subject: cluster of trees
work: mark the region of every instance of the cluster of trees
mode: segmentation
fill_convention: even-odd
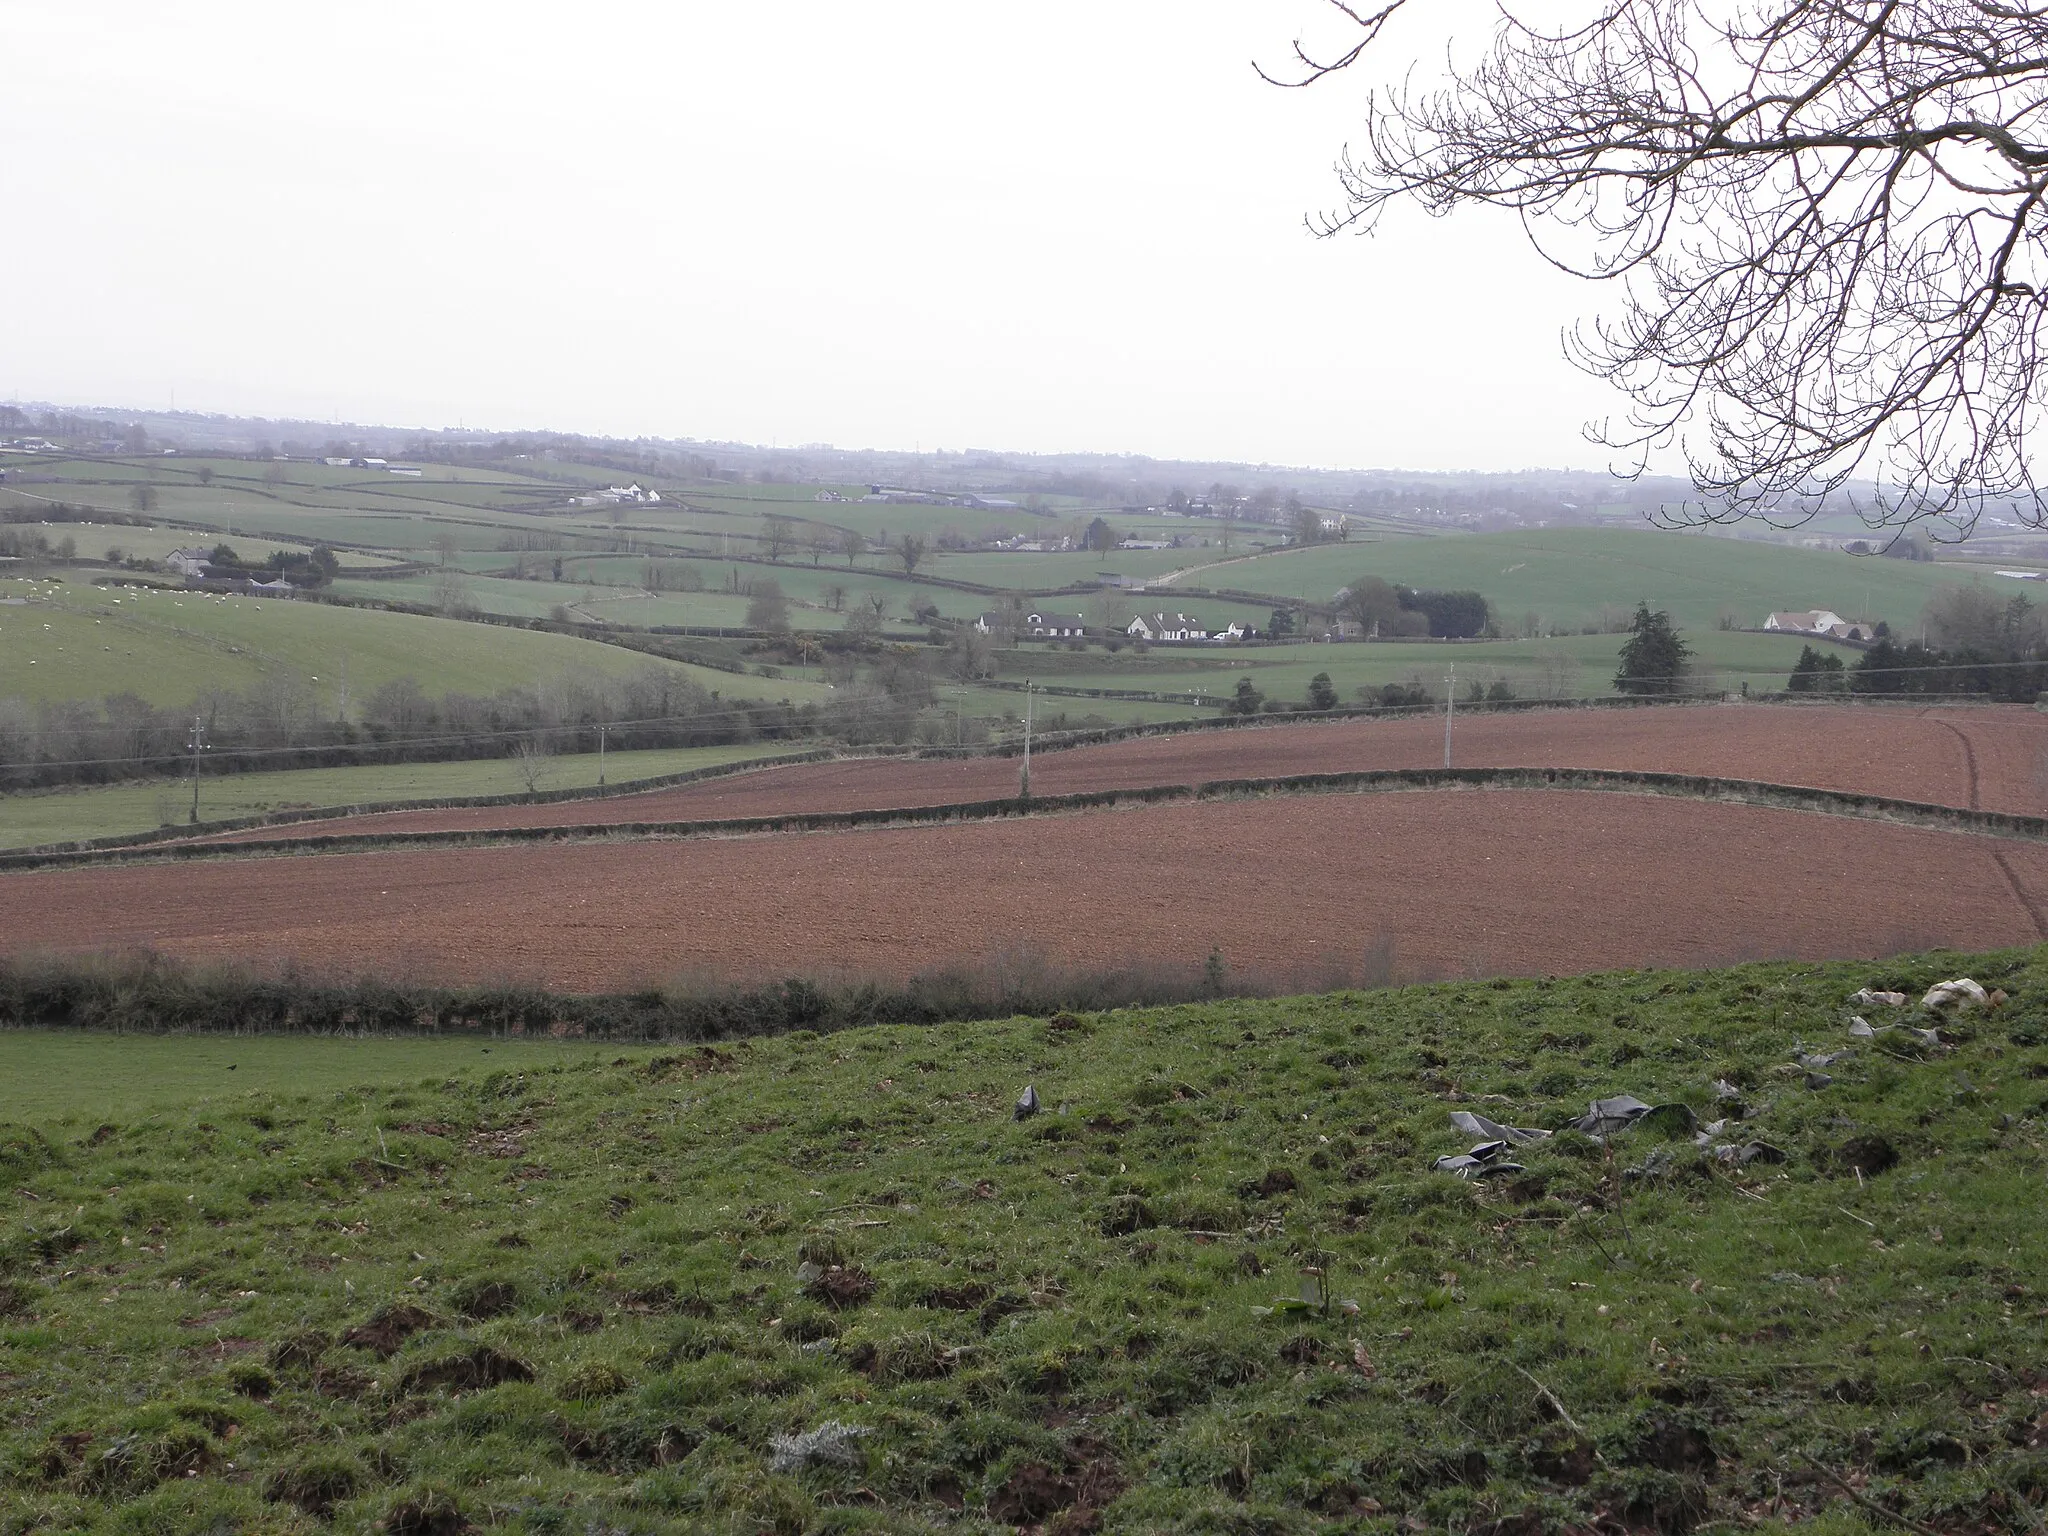
[[[1245,715],[1327,711],[1339,707],[1340,697],[1328,672],[1318,672],[1308,683],[1305,699],[1298,703],[1269,698],[1257,688],[1249,677],[1239,679],[1232,697],[1225,706],[1228,713]],[[1428,695],[1419,685],[1412,688],[1391,684],[1385,690],[1359,689],[1360,700],[1369,705],[1381,702],[1380,693],[1385,692],[1388,702],[1399,704],[1431,702]]]
[[[1900,643],[1888,637],[1874,643],[1846,673],[1847,691],[1859,694],[1907,696],[1981,695],[2008,702],[2034,701],[2048,685],[2048,664],[2038,657],[1998,656],[1972,650],[1949,650],[1919,642]],[[1832,674],[1823,674],[1826,681],[1833,682]]]
[[[1885,632],[1850,666],[1837,654],[1805,646],[1787,681],[1787,691],[1799,693],[1845,693],[1900,696],[1981,695],[2007,701],[2032,701],[2048,686],[2048,616],[2022,593],[2005,598],[1978,582],[1937,593],[1923,612],[1924,638],[1904,642]]]
[[[1337,599],[1338,614],[1358,625],[1365,637],[1386,639],[1407,637],[1472,638],[1487,633],[1493,621],[1487,600],[1477,591],[1439,591],[1397,587],[1376,576],[1365,576],[1352,583]]]
[[[253,565],[223,541],[213,548],[208,557],[213,579],[234,580],[244,578],[259,580],[282,578],[298,588],[317,588],[330,584],[339,571],[339,560],[333,550],[323,545],[309,552],[278,549]]]
[[[0,699],[0,789],[117,781],[190,771],[192,726],[201,723],[208,774],[368,762],[448,760],[507,755],[516,745],[541,739],[554,750],[594,750],[599,724],[614,748],[694,746],[811,735],[820,728],[817,707],[724,699],[664,667],[649,664],[619,679],[580,670],[487,696],[453,693],[431,696],[412,677],[387,681],[361,701],[360,720],[350,718],[352,702],[338,674],[322,683],[286,672],[273,672],[247,692],[208,690],[183,709],[160,708],[128,692],[98,701]]]
[[[1794,693],[1839,693],[1849,691],[1845,665],[1839,653],[1817,651],[1810,645],[1802,647],[1802,652],[1788,679],[1787,690]]]
[[[67,534],[53,541],[39,529],[0,525],[0,556],[33,559],[49,558],[70,559],[75,557],[77,548],[75,539]]]

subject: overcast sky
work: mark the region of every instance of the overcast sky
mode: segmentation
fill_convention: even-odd
[[[1334,37],[1322,0],[919,0],[534,4],[463,0],[297,5],[199,0],[0,0],[0,396],[334,419],[863,446],[1085,450],[1351,467],[1505,468],[1606,463],[1579,430],[1616,400],[1561,359],[1560,330],[1604,296],[1546,269],[1511,224],[1408,215],[1370,239],[1313,240],[1301,217],[1336,200],[1331,164],[1354,123],[1363,77],[1289,93],[1259,83],[1249,61],[1280,61],[1297,32]],[[1440,49],[1442,36],[1411,29],[1392,50]]]

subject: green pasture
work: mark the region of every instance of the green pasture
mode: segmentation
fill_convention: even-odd
[[[1034,694],[1032,712],[1038,729],[1078,729],[1100,723],[1116,726],[1140,725],[1212,715],[1216,711],[1199,705],[1068,696],[1040,691]],[[939,689],[938,707],[941,712],[959,711],[969,721],[991,722],[998,735],[1020,735],[1026,702],[1023,690],[979,685],[947,684]],[[1092,687],[1088,679],[1058,679],[1062,683]],[[1021,666],[1016,672],[1020,682],[1027,674]]]
[[[1146,655],[1094,653],[1078,666],[1063,665],[1053,681],[1080,686],[1198,692],[1228,696],[1247,675],[1266,696],[1291,703],[1303,700],[1311,677],[1327,671],[1343,702],[1352,703],[1358,687],[1417,682],[1439,696],[1454,668],[1460,692],[1473,681],[1507,680],[1522,697],[1609,696],[1624,636],[1573,636],[1534,641],[1338,643],[1280,647],[1155,648]],[[1695,652],[1691,665],[1698,686],[1714,691],[1781,689],[1807,638],[1706,630],[1685,635]],[[1029,653],[1004,652],[1004,676],[1026,674]],[[1819,649],[1835,651],[1853,666],[1857,651],[1821,642]]]
[[[1198,547],[1174,550],[1038,553],[982,552],[934,555],[931,570],[932,575],[1019,591],[1046,591],[1072,585],[1094,585],[1100,572],[1151,579],[1203,562],[1207,552]]]
[[[0,1166],[13,1205],[0,1245],[1,1529],[91,1532],[703,1531],[1260,1533],[1812,1530],[1818,1536],[2031,1531],[2046,1501],[2034,1380],[2042,1357],[2048,958],[2040,950],[1403,986],[1256,1001],[1219,951],[1203,1002],[626,1049],[507,1042],[0,1035]],[[1960,973],[2012,994],[2004,1008],[1949,1016],[1880,1005],[1879,1038],[1849,1036],[1856,988],[1923,989]],[[1433,1166],[1482,1139],[1454,1110],[1537,1131],[1471,1183]],[[1662,1108],[1630,1126],[1575,1127],[1592,1101],[1627,1094]],[[1010,1107],[1028,1082],[1042,1108],[1022,1119]]]
[[[110,548],[119,548],[126,557],[160,560],[174,550],[191,547],[210,549],[222,539],[192,530],[150,526],[69,522],[19,525],[39,532],[54,545],[66,537],[72,540],[79,558],[101,560]],[[303,555],[309,546],[296,542],[288,544],[261,537],[237,537],[231,545],[243,559],[257,563],[279,550]],[[386,563],[382,557],[350,553],[343,563],[360,567]]]
[[[1668,611],[1681,627],[1694,632],[1710,629],[1726,614],[1742,627],[1760,626],[1771,611],[1828,608],[1845,616],[1883,619],[1902,632],[1917,629],[1921,612],[1934,592],[1963,578],[1938,564],[1868,557],[1696,534],[1624,529],[1556,529],[1511,533],[1447,536],[1423,540],[1360,540],[1268,554],[1192,578],[1204,583],[1325,602],[1352,580],[1368,575],[1412,587],[1477,590],[1487,598],[1497,622],[1510,633],[1531,613],[1553,628],[1574,628],[1631,613],[1639,600]]]
[[[0,606],[0,698],[93,699],[127,691],[154,703],[182,705],[212,686],[246,690],[266,675],[302,679],[324,700],[338,689],[345,666],[350,699],[356,708],[382,683],[409,676],[431,695],[453,691],[483,694],[577,670],[615,678],[657,664],[728,696],[812,701],[825,695],[814,683],[752,683],[721,671],[667,662],[581,638],[443,619],[286,600],[220,597],[177,591],[83,588],[69,583],[0,580],[0,597],[34,594],[23,606]]]
[[[581,584],[527,581],[471,574],[457,570],[456,579],[462,599],[484,613],[522,619],[548,618],[558,605],[576,601],[585,589]],[[444,595],[444,582],[440,574],[423,574],[397,578],[337,578],[331,589],[336,595],[377,601],[400,602],[432,608],[440,605]]]
[[[478,1040],[411,1036],[376,1038],[115,1034],[85,1031],[0,1029],[0,1120],[79,1123],[212,1107],[223,1112],[277,1095],[396,1089],[406,1084],[478,1077],[494,1071],[545,1070],[591,1058],[641,1057],[644,1048],[538,1040]]]
[[[514,795],[528,791],[523,772],[509,757],[432,763],[377,764],[244,774],[207,772],[199,777],[199,821],[229,820],[287,810],[359,806],[416,800]],[[26,847],[140,833],[188,823],[194,803],[190,778],[168,778],[136,783],[0,795],[0,847]],[[615,786],[695,769],[751,760],[792,750],[791,744],[759,743],[607,752],[602,765],[606,783]],[[538,787],[546,791],[589,787],[598,783],[598,753],[557,754],[541,769]]]

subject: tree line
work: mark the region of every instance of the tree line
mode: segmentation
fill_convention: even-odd
[[[345,685],[331,682],[324,691],[309,678],[278,671],[247,690],[207,689],[184,708],[161,708],[132,693],[115,693],[97,701],[0,699],[0,790],[115,782],[191,772],[195,726],[207,774],[375,763],[500,758],[536,741],[556,752],[596,750],[599,726],[614,749],[686,747],[812,736],[822,725],[817,706],[727,699],[663,667],[649,664],[618,679],[580,670],[485,696],[451,692],[431,696],[410,676],[386,681],[361,701],[360,718],[352,720]]]

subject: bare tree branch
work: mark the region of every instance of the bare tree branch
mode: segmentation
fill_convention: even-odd
[[[2031,448],[2040,423],[2048,281],[2048,11],[1985,0],[1748,0],[1712,11],[1690,0],[1611,0],[1584,26],[1545,32],[1506,14],[1482,58],[1427,90],[1400,83],[1368,90],[1362,140],[1339,161],[1343,207],[1311,223],[1320,235],[1368,231],[1397,202],[1441,215],[1474,203],[1513,210],[1544,257],[1570,273],[1619,285],[1616,309],[1568,338],[1569,355],[1627,395],[1627,416],[1588,431],[1641,469],[1655,451],[1681,446],[1705,504],[1673,511],[1674,521],[1799,520],[1846,501],[1876,527],[1940,518],[1960,538],[1993,506],[2031,527],[2048,523]],[[1302,86],[1358,66],[1403,0],[1368,14],[1331,0],[1359,31],[1355,48],[1322,60],[1294,45]]]

